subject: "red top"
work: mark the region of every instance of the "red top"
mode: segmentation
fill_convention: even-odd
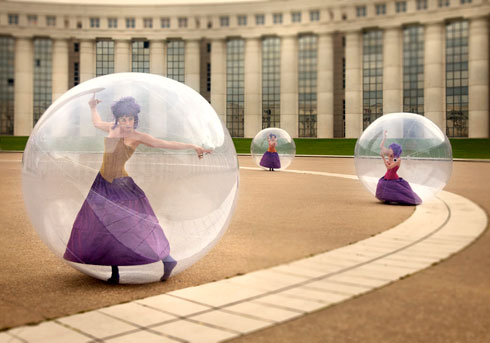
[[[399,166],[397,166],[391,169],[388,169],[384,177],[387,180],[395,180],[399,178],[396,172],[399,168]]]

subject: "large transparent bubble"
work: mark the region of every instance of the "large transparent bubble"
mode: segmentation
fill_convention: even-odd
[[[430,198],[445,187],[451,175],[452,169],[452,151],[450,143],[445,134],[433,122],[421,115],[410,113],[394,113],[384,115],[373,122],[363,133],[356,143],[355,152],[355,162],[356,172],[363,185],[380,200],[391,202],[410,203],[406,197],[419,198],[424,201]],[[402,190],[408,186],[390,182],[395,188],[386,187],[384,194],[381,188],[380,178],[387,174],[387,168],[380,154],[381,150],[381,143],[386,131],[386,139],[383,147],[388,150],[385,157],[389,161],[389,146],[394,143],[401,147],[402,152],[399,158],[394,155],[394,161],[400,160],[399,168],[395,170],[399,178],[405,180],[413,192]],[[421,203],[418,200],[411,204]],[[396,145],[391,151],[396,150]]]
[[[23,156],[22,181],[25,204],[32,223],[40,236],[53,252],[75,268],[98,279],[114,281],[114,265],[119,275],[119,283],[146,283],[160,280],[167,265],[166,277],[179,273],[204,256],[217,242],[224,233],[231,219],[237,199],[239,176],[236,152],[230,136],[210,104],[195,91],[181,83],[156,75],[137,73],[118,73],[92,79],[71,89],[54,102],[42,116],[33,130]],[[147,141],[133,149],[135,142],[127,136],[121,140],[123,118],[115,127],[111,105],[125,97],[132,97],[140,107],[137,130]],[[93,98],[101,102],[95,106],[102,121],[109,125],[108,132],[95,127],[89,102]],[[147,142],[176,142],[169,146],[152,147]],[[104,174],[99,173],[104,159]],[[211,153],[198,151],[199,146]]]
[[[253,158],[258,166],[265,169],[286,169],[291,163],[295,156],[296,148],[294,141],[291,137],[285,130],[278,128],[267,128],[260,131],[253,139],[251,145],[251,153]]]

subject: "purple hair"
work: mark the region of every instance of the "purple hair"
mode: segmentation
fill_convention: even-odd
[[[270,135],[269,133],[269,138],[275,137],[276,139],[277,137],[275,134],[271,133]]]
[[[115,125],[113,126],[113,130],[117,125],[120,117],[127,116],[134,117],[134,128],[137,128],[139,120],[138,115],[140,111],[140,106],[138,105],[133,97],[127,96],[129,97],[124,97],[114,103],[111,107],[111,109],[115,118]]]
[[[389,148],[393,151],[394,157],[399,158],[402,153],[402,149],[400,145],[396,143],[393,143],[389,145]]]

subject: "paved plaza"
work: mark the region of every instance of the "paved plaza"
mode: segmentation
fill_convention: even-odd
[[[319,158],[297,157],[287,171],[274,173],[258,170],[249,156],[240,156],[241,186],[236,213],[224,238],[206,257],[184,272],[163,283],[144,285],[109,285],[79,273],[54,256],[37,237],[25,213],[21,191],[20,164],[21,154],[0,154],[0,171],[3,197],[0,202],[2,237],[0,252],[2,259],[0,317],[0,342],[135,342],[214,342],[226,340],[236,342],[481,342],[486,341],[490,335],[490,241],[487,216],[490,210],[490,184],[486,179],[490,173],[490,163],[455,161],[451,182],[437,197],[417,207],[384,205],[376,201],[356,179],[353,160],[349,158]]]

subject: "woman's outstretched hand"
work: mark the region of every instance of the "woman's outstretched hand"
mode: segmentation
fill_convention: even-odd
[[[92,98],[90,99],[88,103],[91,109],[95,109],[98,103],[99,104],[101,101],[100,100],[95,98],[95,93],[94,93]]]
[[[210,153],[214,150],[210,149],[205,149],[199,146],[195,146],[194,148],[197,154],[199,159],[202,159],[205,153]]]

